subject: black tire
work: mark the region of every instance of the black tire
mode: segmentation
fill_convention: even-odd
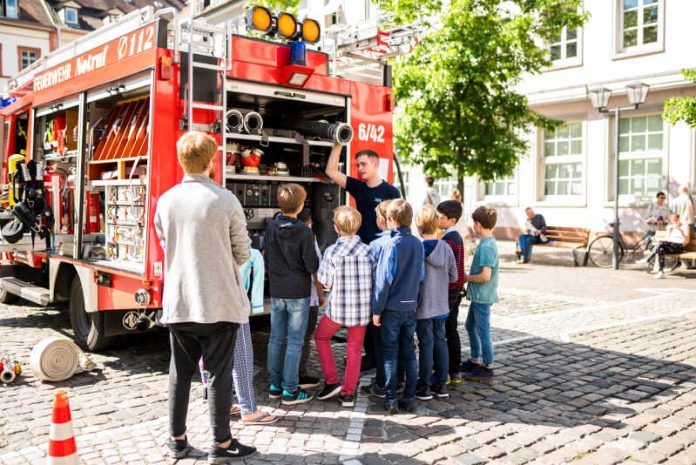
[[[8,292],[1,286],[0,287],[0,303],[3,304],[9,304],[7,305],[13,304],[19,301],[20,297],[14,294],[12,294]]]
[[[104,336],[104,315],[100,312],[87,313],[85,310],[84,297],[82,286],[79,277],[75,276],[72,282],[70,292],[69,308],[70,318],[76,342],[85,349],[91,351],[97,351],[106,349],[112,346],[116,339],[115,337],[108,337]]]
[[[14,219],[3,226],[1,230],[2,239],[8,243],[13,244],[17,243],[23,237],[24,233],[24,226],[18,219]]]
[[[588,249],[589,259],[592,264],[600,268],[611,269],[613,264],[613,246],[614,242],[612,236],[607,235],[597,237],[589,244]],[[624,250],[621,244],[619,244],[619,252],[620,260],[624,254]]]

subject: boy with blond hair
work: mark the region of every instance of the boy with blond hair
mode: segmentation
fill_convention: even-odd
[[[415,316],[419,293],[420,283],[424,277],[423,247],[420,241],[412,235],[410,227],[413,219],[413,209],[405,200],[397,199],[390,204],[387,210],[387,226],[392,229],[391,238],[385,245],[376,267],[372,304],[373,324],[380,328],[386,378],[385,409],[390,414],[397,413],[399,408],[409,411],[415,411],[415,398],[417,366],[413,341],[416,323]],[[397,361],[399,357],[399,341],[403,341],[401,348],[406,381],[403,397],[397,402],[396,396],[397,386]]]
[[[355,390],[359,379],[361,350],[366,327],[370,319],[370,307],[372,287],[372,276],[374,264],[369,247],[362,242],[357,234],[362,219],[360,213],[352,207],[342,206],[335,209],[333,219],[335,229],[339,237],[335,244],[327,248],[319,269],[318,278],[325,288],[330,290],[326,312],[322,318],[316,331],[315,341],[325,380],[325,387],[316,397],[320,400],[326,400],[340,393],[340,400],[343,407],[353,407],[355,403]],[[345,326],[348,330],[348,337],[346,349],[346,364],[343,384],[339,382],[330,342],[334,333]]]
[[[436,208],[431,205],[425,205],[416,214],[416,225],[423,240],[425,260],[425,278],[421,283],[419,302],[416,314],[416,333],[418,338],[419,356],[419,372],[415,398],[422,400],[430,400],[434,395],[441,399],[449,396],[445,387],[449,370],[448,351],[445,328],[449,312],[448,293],[448,284],[457,280],[457,267],[454,254],[446,242],[437,238],[439,218]],[[431,375],[435,366],[434,381],[431,386]]]
[[[473,381],[488,382],[493,379],[494,373],[491,367],[493,362],[493,346],[490,331],[490,319],[491,305],[498,301],[497,289],[498,283],[499,258],[496,242],[493,236],[493,232],[497,219],[497,212],[493,207],[482,206],[473,211],[474,230],[481,238],[472,261],[468,278],[467,298],[471,301],[465,325],[470,341],[471,358],[462,364],[462,371],[465,379]]]
[[[192,379],[202,356],[206,369],[210,374],[210,414],[213,443],[209,453],[209,463],[223,463],[255,453],[255,448],[243,445],[231,436],[229,420],[232,386],[232,370],[236,335],[239,325],[247,323],[250,305],[240,277],[240,268],[250,257],[250,241],[246,227],[246,220],[240,202],[231,192],[212,181],[218,145],[212,137],[200,132],[188,132],[177,141],[178,161],[185,174],[181,182],[164,193],[158,200],[154,220],[157,235],[164,251],[164,272],[168,284],[164,287],[162,323],[170,329],[171,358],[169,372],[169,456],[176,459],[185,457],[191,449],[186,436],[186,420]],[[237,279],[230,279],[231,272]]]
[[[314,396],[299,388],[299,367],[308,321],[312,274],[317,271],[320,262],[316,253],[313,233],[297,217],[299,212],[303,209],[306,196],[304,188],[298,184],[291,183],[278,186],[277,199],[282,213],[269,222],[265,234],[265,252],[271,299],[271,333],[268,346],[267,363],[269,374],[269,397],[273,399],[282,398],[282,405],[292,405],[309,402]],[[284,362],[281,358],[287,337]]]

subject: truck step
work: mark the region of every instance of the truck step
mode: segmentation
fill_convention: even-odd
[[[49,289],[32,284],[13,277],[6,277],[4,278],[0,278],[0,286],[8,292],[24,299],[42,306],[47,306],[50,302],[50,291]]]

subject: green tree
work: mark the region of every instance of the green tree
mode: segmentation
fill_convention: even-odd
[[[692,127],[696,127],[696,97],[678,97],[668,99],[665,104],[664,118],[672,124],[682,121]],[[682,70],[682,75],[687,79],[696,83],[696,70]]]
[[[397,106],[395,134],[398,152],[408,163],[422,165],[427,173],[442,177],[457,173],[460,180],[465,176],[477,174],[485,180],[510,174],[528,147],[524,135],[532,125],[550,129],[557,123],[529,109],[526,97],[518,93],[515,88],[525,74],[538,73],[550,64],[546,45],[566,27],[572,29],[582,25],[587,15],[581,12],[582,0],[450,0],[446,9],[439,0],[379,0],[381,10],[391,13],[394,24],[421,23],[427,32],[411,54],[396,61],[394,71],[394,83]]]

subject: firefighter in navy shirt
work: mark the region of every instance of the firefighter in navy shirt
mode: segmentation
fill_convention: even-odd
[[[356,154],[357,170],[362,180],[347,176],[338,169],[340,154],[343,146],[336,144],[332,151],[326,167],[326,174],[338,185],[352,195],[356,203],[356,209],[361,213],[363,221],[358,233],[362,241],[367,244],[373,241],[380,231],[377,226],[375,209],[379,203],[385,200],[400,198],[401,194],[398,189],[381,178],[379,171],[379,155],[372,150],[362,150]]]

